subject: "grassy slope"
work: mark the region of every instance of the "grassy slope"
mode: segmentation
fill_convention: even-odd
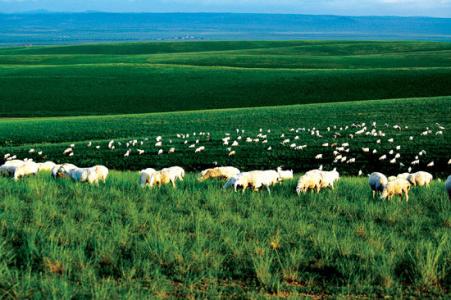
[[[144,191],[138,186],[136,173],[113,172],[105,186],[93,187],[73,183],[68,180],[53,181],[47,173],[16,183],[0,177],[0,294],[5,297],[103,298],[112,297],[142,298],[159,297],[234,297],[329,295],[382,297],[383,295],[446,298],[450,291],[450,205],[441,183],[435,182],[429,189],[413,189],[409,203],[372,201],[365,178],[343,178],[334,191],[305,195],[299,198],[294,195],[295,180],[274,188],[272,195],[251,193],[241,194],[220,190],[221,182],[198,183],[192,174],[174,190],[165,187],[158,191]]]
[[[0,156],[8,153],[15,154],[22,158],[31,157],[37,160],[49,159],[61,162],[69,161],[81,165],[101,163],[116,169],[138,169],[151,166],[160,167],[177,164],[192,170],[212,166],[213,162],[234,165],[243,169],[276,167],[281,165],[298,170],[305,170],[316,167],[321,163],[328,167],[332,166],[332,149],[322,147],[321,143],[351,143],[351,152],[345,154],[349,157],[356,157],[356,164],[336,164],[341,172],[356,174],[359,169],[369,172],[375,170],[393,173],[404,171],[421,149],[427,150],[427,154],[421,158],[420,170],[434,159],[436,167],[427,169],[436,174],[444,175],[451,171],[447,163],[450,158],[451,140],[448,129],[441,135],[435,135],[437,122],[450,129],[451,97],[432,98],[370,101],[239,109],[111,116],[21,119],[0,120]],[[387,133],[380,145],[375,142],[382,137],[359,136],[351,140],[347,134],[357,132],[356,128],[343,129],[347,125],[364,122],[370,125],[373,121],[377,122],[377,129]],[[236,137],[235,128],[244,129],[243,140],[236,149],[237,155],[231,158],[221,140],[227,132],[232,134],[232,142]],[[380,155],[385,154],[397,145],[401,145],[401,161],[407,166],[403,168],[378,159]],[[244,143],[246,137],[256,138],[260,127],[268,136],[268,144]],[[289,128],[318,128],[324,137],[316,138],[303,132],[296,134]],[[127,149],[125,142],[133,138],[145,143],[130,148],[134,150],[128,159],[123,156]],[[199,146],[206,146],[206,152],[194,154],[194,150],[187,147],[200,138]],[[153,145],[158,134],[163,136],[163,155],[157,155],[158,148]],[[75,143],[75,155],[70,158],[63,156],[63,152],[71,143]],[[361,150],[361,146],[379,150],[376,155],[365,155]],[[302,151],[294,151],[287,146],[294,142],[298,145],[309,145]],[[189,133],[188,144],[184,144],[185,139],[176,139],[176,133]],[[211,133],[211,139],[191,135],[202,131]],[[106,149],[110,139],[116,139],[116,150]],[[27,153],[30,148],[45,152],[42,156]],[[410,127],[399,132],[391,127],[396,124]],[[430,136],[419,136],[427,127],[434,131]],[[313,159],[317,153],[324,153],[324,159],[320,161]],[[286,147],[279,143],[286,138],[292,139]],[[176,154],[166,154],[171,146],[176,148]],[[147,152],[141,156],[136,153],[137,148],[143,149]],[[340,131],[343,136],[333,139],[333,133]],[[336,125],[337,129],[327,132],[326,127]],[[386,141],[391,137],[395,138],[393,145]],[[89,141],[94,141],[91,149],[86,146]],[[298,141],[293,140],[295,135],[301,136]],[[409,141],[409,136],[415,136],[414,141]],[[272,151],[266,151],[268,146],[273,146]],[[266,129],[272,129],[268,135]],[[287,136],[280,139],[282,133]],[[385,127],[385,122],[391,126]],[[98,144],[101,148],[96,150]]]
[[[195,43],[143,43],[15,48],[0,48],[0,116],[32,116],[136,113],[250,106],[279,105],[352,100],[451,95],[451,44],[445,43],[394,42],[217,42]]]

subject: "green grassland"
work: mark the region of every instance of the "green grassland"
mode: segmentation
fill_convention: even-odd
[[[164,167],[170,165],[180,165],[191,171],[213,166],[215,162],[220,165],[233,165],[244,170],[272,168],[283,166],[300,171],[316,168],[321,164],[328,168],[336,167],[344,174],[356,174],[360,169],[368,173],[376,170],[392,174],[405,171],[421,149],[428,153],[420,158],[420,166],[414,166],[414,170],[425,169],[441,177],[451,172],[448,162],[450,158],[451,141],[449,129],[451,125],[451,97],[446,97],[406,99],[283,106],[248,109],[234,109],[130,115],[51,118],[6,119],[0,121],[0,157],[8,153],[23,158],[32,158],[37,161],[52,160],[59,162],[70,162],[83,166],[100,163],[114,169],[137,170],[147,167]],[[350,152],[346,156],[356,158],[356,164],[333,164],[332,148],[321,147],[323,143],[343,143],[350,142]],[[373,121],[377,123],[377,129],[386,133],[385,137],[362,136],[348,137],[360,129],[351,126],[365,122],[370,128]],[[382,154],[386,154],[397,145],[401,145],[400,155],[405,167],[377,160]],[[239,146],[234,148],[236,155],[229,158],[227,149],[222,140],[227,132],[231,134],[231,144],[237,137],[236,128],[244,131]],[[267,136],[268,143],[245,143],[246,137],[256,138],[260,127]],[[315,128],[321,131],[322,137],[311,136],[308,132],[291,132],[292,128]],[[155,146],[155,137],[162,135],[164,155],[157,155],[159,148]],[[206,151],[196,154],[190,146],[197,138],[200,142],[195,147],[206,146]],[[64,157],[63,152],[71,143],[75,144],[73,157]],[[362,152],[362,146],[378,150],[377,154],[369,155]],[[292,143],[308,146],[304,150],[298,151],[288,147]],[[134,139],[144,143],[127,147],[126,142]],[[112,151],[106,147],[113,138],[117,147]],[[435,135],[438,130],[436,123],[446,128],[441,135]],[[424,137],[419,134],[429,127],[433,133]],[[314,160],[317,153],[324,153],[324,160]],[[176,138],[177,134],[190,134],[190,138]],[[210,137],[192,134],[209,131]],[[123,156],[129,147],[133,151],[128,158]],[[399,131],[392,128],[396,124],[402,125],[403,130]],[[286,146],[280,143],[286,138],[292,139]],[[425,168],[430,161],[436,162],[433,168]],[[177,150],[174,154],[167,153],[172,146]],[[138,155],[137,149],[145,150],[144,155]],[[394,143],[387,143],[388,138],[395,138]],[[35,149],[35,153],[28,153],[31,148]],[[342,135],[334,138],[336,131]],[[376,139],[381,139],[381,144],[376,144]],[[297,134],[300,140],[293,140]],[[408,136],[413,136],[414,140],[410,141]],[[327,127],[333,128],[328,133]],[[86,147],[90,141],[92,146]],[[272,150],[266,151],[270,145]]]
[[[46,173],[16,181],[0,177],[0,298],[12,299],[23,298],[87,299],[94,298],[195,298],[330,297],[381,298],[385,296],[423,298],[449,298],[451,282],[450,202],[444,190],[443,178],[451,173],[451,44],[422,42],[361,42],[323,41],[261,42],[134,43],[0,48],[0,117],[0,162],[6,154],[42,161],[70,162],[80,166],[103,164],[112,169],[108,182],[97,187],[52,178]],[[232,165],[244,170],[275,168],[279,166],[301,172],[323,165],[327,170],[336,166],[343,177],[334,190],[297,197],[295,193],[296,178],[273,188],[271,195],[265,192],[241,194],[223,190],[221,181],[197,182],[195,172],[216,165]],[[421,162],[412,169],[432,172],[436,179],[429,188],[412,188],[410,202],[372,200],[365,173],[380,171],[390,175],[406,171],[418,155]],[[152,190],[141,190],[136,170],[148,167],[160,168],[178,164],[190,172],[175,190],[169,187]],[[334,162],[334,144],[349,143],[349,152],[341,151],[343,156],[355,158],[355,163]],[[384,136],[356,135],[363,125],[372,130],[374,121]],[[72,143],[74,151],[72,158],[62,153]],[[376,154],[362,152],[362,147],[378,150]],[[396,152],[402,156],[393,164],[389,162]],[[228,133],[231,138],[229,145],[223,145],[223,139]],[[157,135],[162,137],[163,146],[155,146]],[[201,154],[193,152],[199,145],[206,148]],[[296,151],[291,145],[307,147]],[[114,150],[106,147],[113,140]],[[355,177],[360,169],[365,176]],[[236,139],[240,146],[230,146]],[[317,129],[320,136],[310,134]],[[385,153],[387,160],[378,160]],[[324,158],[315,159],[320,152]]]
[[[192,173],[174,190],[168,187],[145,191],[138,186],[138,174],[134,172],[112,172],[106,184],[98,187],[74,183],[65,179],[54,181],[48,173],[16,182],[0,177],[0,293],[2,298],[59,298],[169,298],[178,297],[223,298],[290,297],[335,297],[380,298],[384,296],[448,298],[451,274],[450,205],[442,182],[435,181],[429,188],[413,188],[409,202],[372,200],[366,178],[347,177],[341,180],[334,191],[328,190],[296,197],[294,180],[274,187],[272,194],[247,192],[243,194],[221,189],[223,182],[215,181],[199,183]]]
[[[118,114],[282,105],[340,101],[442,96],[451,95],[451,43],[405,42],[323,42],[294,41],[290,42],[209,42],[98,44],[90,45],[0,48],[0,116],[45,116]]]

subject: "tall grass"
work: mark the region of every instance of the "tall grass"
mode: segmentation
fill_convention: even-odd
[[[414,188],[409,202],[372,200],[365,178],[343,178],[335,189],[297,197],[294,191],[296,181],[286,182],[274,188],[272,194],[247,192],[243,194],[221,189],[222,181],[198,182],[192,173],[175,190],[170,187],[151,190],[140,189],[136,172],[113,172],[107,183],[98,187],[74,183],[68,180],[53,181],[47,173],[18,182],[0,177],[0,292],[4,298],[80,298],[133,297],[137,298],[170,297],[256,297],[273,295],[298,297],[331,295],[380,297],[384,296],[449,297],[450,275],[450,204],[441,182],[435,182],[428,188]]]

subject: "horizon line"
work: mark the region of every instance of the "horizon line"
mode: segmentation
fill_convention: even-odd
[[[451,17],[444,17],[421,15],[411,15],[407,16],[395,15],[352,15],[330,14],[316,14],[294,13],[287,13],[279,12],[275,13],[265,12],[230,12],[226,11],[222,12],[218,11],[219,12],[201,12],[203,11],[193,12],[161,11],[162,12],[154,11],[126,11],[122,12],[112,11],[95,10],[73,11],[55,11],[43,9],[38,9],[36,10],[23,11],[9,12],[0,12],[0,15],[29,14],[87,14],[92,13],[115,14],[212,14],[249,15],[278,15],[301,16],[315,16],[344,17],[367,18],[420,18],[443,19],[451,19]]]

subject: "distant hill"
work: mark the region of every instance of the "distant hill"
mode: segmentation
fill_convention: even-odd
[[[451,43],[425,42],[329,41],[204,41],[200,42],[156,42],[108,43],[0,48],[0,117],[120,114],[283,105],[341,101],[420,97],[451,96]]]
[[[0,44],[7,45],[42,44],[52,44],[109,41],[175,40],[306,40],[340,39],[353,40],[420,40],[451,41],[451,19],[419,17],[359,17],[270,14],[201,13],[105,13],[97,12],[75,13],[54,13],[37,11],[20,14],[0,14]]]

